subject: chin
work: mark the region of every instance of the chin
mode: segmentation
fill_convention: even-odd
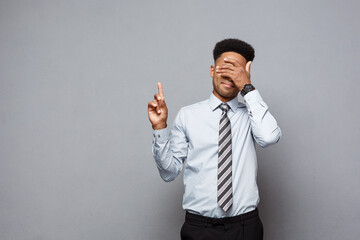
[[[222,94],[220,95],[224,98],[231,99],[236,97],[238,95],[236,94]]]
[[[221,91],[221,96],[228,98],[234,97],[237,96],[238,92],[231,92],[225,91]]]

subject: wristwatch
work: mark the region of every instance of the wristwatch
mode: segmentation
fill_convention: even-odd
[[[243,87],[243,88],[240,93],[241,93],[241,94],[243,97],[248,93],[256,89],[255,88],[252,84],[245,84]]]

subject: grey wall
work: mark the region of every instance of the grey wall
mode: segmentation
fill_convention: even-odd
[[[278,144],[266,149],[258,149],[259,171],[258,180],[261,194],[260,213],[265,226],[265,239],[289,240],[357,239],[360,234],[360,194],[359,129],[360,111],[358,106],[359,79],[359,28],[355,26],[360,21],[358,1],[157,1],[12,1],[1,0],[0,5],[0,240],[155,239],[178,239],[184,215],[181,206],[183,189],[181,176],[173,183],[165,183],[160,179],[151,154],[152,131],[147,116],[147,102],[151,100],[156,90],[156,82],[162,80],[170,113],[169,120],[171,124],[180,107],[207,98],[212,90],[209,67],[212,63],[211,52],[215,42],[228,37],[237,37],[251,43],[256,48],[256,57],[252,66],[252,81],[259,90],[282,129],[283,137]]]

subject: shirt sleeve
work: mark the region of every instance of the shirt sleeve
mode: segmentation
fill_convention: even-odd
[[[153,133],[154,137],[152,145],[152,150],[153,156],[161,177],[164,181],[169,182],[174,180],[178,176],[182,169],[185,159],[186,161],[188,147],[188,143],[185,132],[185,124],[183,113],[181,109],[176,117],[170,132],[169,134],[168,128],[158,130],[154,130]]]
[[[262,147],[266,147],[273,144],[277,143],[282,135],[280,127],[277,125],[277,121],[275,119],[268,110],[267,104],[265,103],[260,95],[259,91],[256,89],[244,95],[244,98],[251,123],[251,128],[255,141]]]

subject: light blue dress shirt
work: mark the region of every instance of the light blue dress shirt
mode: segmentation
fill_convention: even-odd
[[[279,141],[281,132],[274,117],[268,112],[268,107],[259,94],[258,90],[253,90],[244,96],[245,104],[240,103],[236,98],[226,103],[231,107],[227,113],[231,122],[232,140],[232,168],[233,190],[233,205],[226,213],[217,204],[217,178],[219,122],[222,112],[219,106],[222,102],[213,94],[207,100],[184,107],[178,113],[171,129],[170,134],[167,128],[159,130],[154,130],[154,137],[152,150],[155,161],[161,177],[166,182],[174,180],[184,167],[184,180],[185,191],[183,197],[183,209],[199,215],[217,218],[240,215],[255,209],[259,202],[259,193],[256,181],[257,175],[257,161],[255,147],[255,141],[263,148]]]

